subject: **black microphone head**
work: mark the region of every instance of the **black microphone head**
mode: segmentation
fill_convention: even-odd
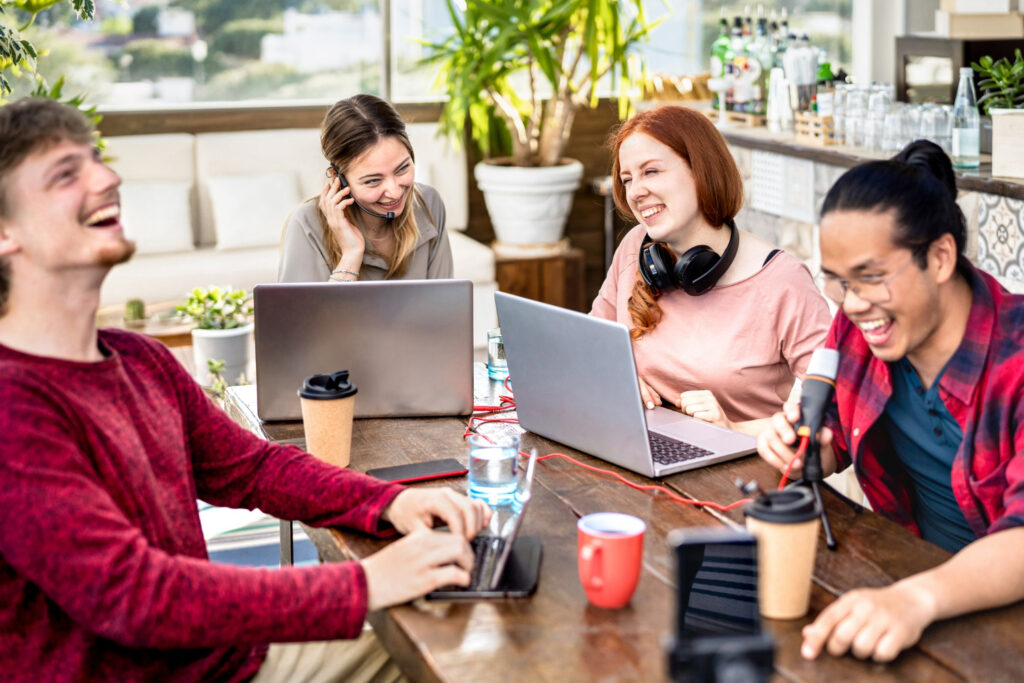
[[[392,221],[395,217],[395,216],[394,212],[390,211],[388,211],[385,216],[384,216],[387,221]]]

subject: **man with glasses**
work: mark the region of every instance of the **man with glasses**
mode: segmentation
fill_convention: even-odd
[[[948,157],[934,144],[917,140],[891,160],[868,163],[848,171],[829,192],[822,209],[820,244],[825,294],[840,307],[825,344],[840,353],[835,402],[820,436],[822,466],[826,475],[852,465],[873,509],[955,554],[943,564],[884,588],[849,591],[804,629],[803,655],[812,660],[824,649],[837,656],[849,651],[859,657],[888,661],[916,642],[931,622],[1024,599],[1024,455],[1024,316],[1024,298],[1008,294],[991,276],[974,268],[963,254],[966,237],[964,216],[956,204],[955,178]],[[797,406],[788,404],[758,441],[760,455],[782,470],[795,458]]]

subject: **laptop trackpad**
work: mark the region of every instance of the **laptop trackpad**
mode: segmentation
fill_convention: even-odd
[[[648,429],[670,438],[688,443],[714,451],[721,449],[723,445],[723,440],[730,441],[735,432],[696,419],[673,410],[658,407],[652,410],[645,410],[645,416],[647,420]]]

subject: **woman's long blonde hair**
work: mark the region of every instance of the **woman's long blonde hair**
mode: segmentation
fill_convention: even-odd
[[[402,119],[389,103],[372,95],[361,94],[336,102],[326,114],[321,129],[321,146],[324,157],[342,174],[346,173],[351,163],[383,138],[392,137],[404,144],[415,164],[415,156]],[[434,220],[420,192],[413,186],[413,195],[401,213],[394,220],[395,248],[390,258],[386,278],[403,274],[420,238],[414,210],[416,204],[422,205],[430,221]],[[341,259],[341,248],[329,227],[325,216],[317,205],[317,213],[322,229],[322,235],[331,267]],[[346,210],[346,218],[354,225],[361,225],[357,220],[358,208],[351,204]]]
[[[626,138],[637,133],[643,133],[668,146],[687,163],[693,175],[698,207],[703,216],[712,227],[720,227],[739,212],[743,199],[743,185],[740,173],[722,135],[704,115],[692,109],[673,105],[666,105],[655,109],[642,112],[620,126],[613,134],[611,145],[613,152],[612,187],[614,202],[620,214],[630,220],[634,220],[619,173],[619,149]],[[638,270],[628,305],[632,325],[631,336],[635,340],[654,329],[663,317],[657,302],[658,296],[648,288]]]

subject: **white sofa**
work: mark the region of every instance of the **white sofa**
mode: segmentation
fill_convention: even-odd
[[[190,288],[217,284],[250,290],[255,284],[276,281],[279,241],[288,214],[304,199],[320,193],[327,164],[320,151],[318,128],[215,133],[118,136],[107,138],[111,167],[121,175],[122,220],[128,235],[137,241],[136,257],[111,271],[101,291],[101,305],[115,305],[136,297],[150,303],[181,299]],[[494,255],[490,248],[464,235],[468,215],[467,176],[464,153],[452,151],[446,142],[436,137],[436,123],[409,124],[409,133],[417,156],[417,179],[437,188],[445,203],[456,278],[470,279],[474,286],[474,345],[479,348],[486,345],[486,330],[497,325],[492,295],[496,289]]]

